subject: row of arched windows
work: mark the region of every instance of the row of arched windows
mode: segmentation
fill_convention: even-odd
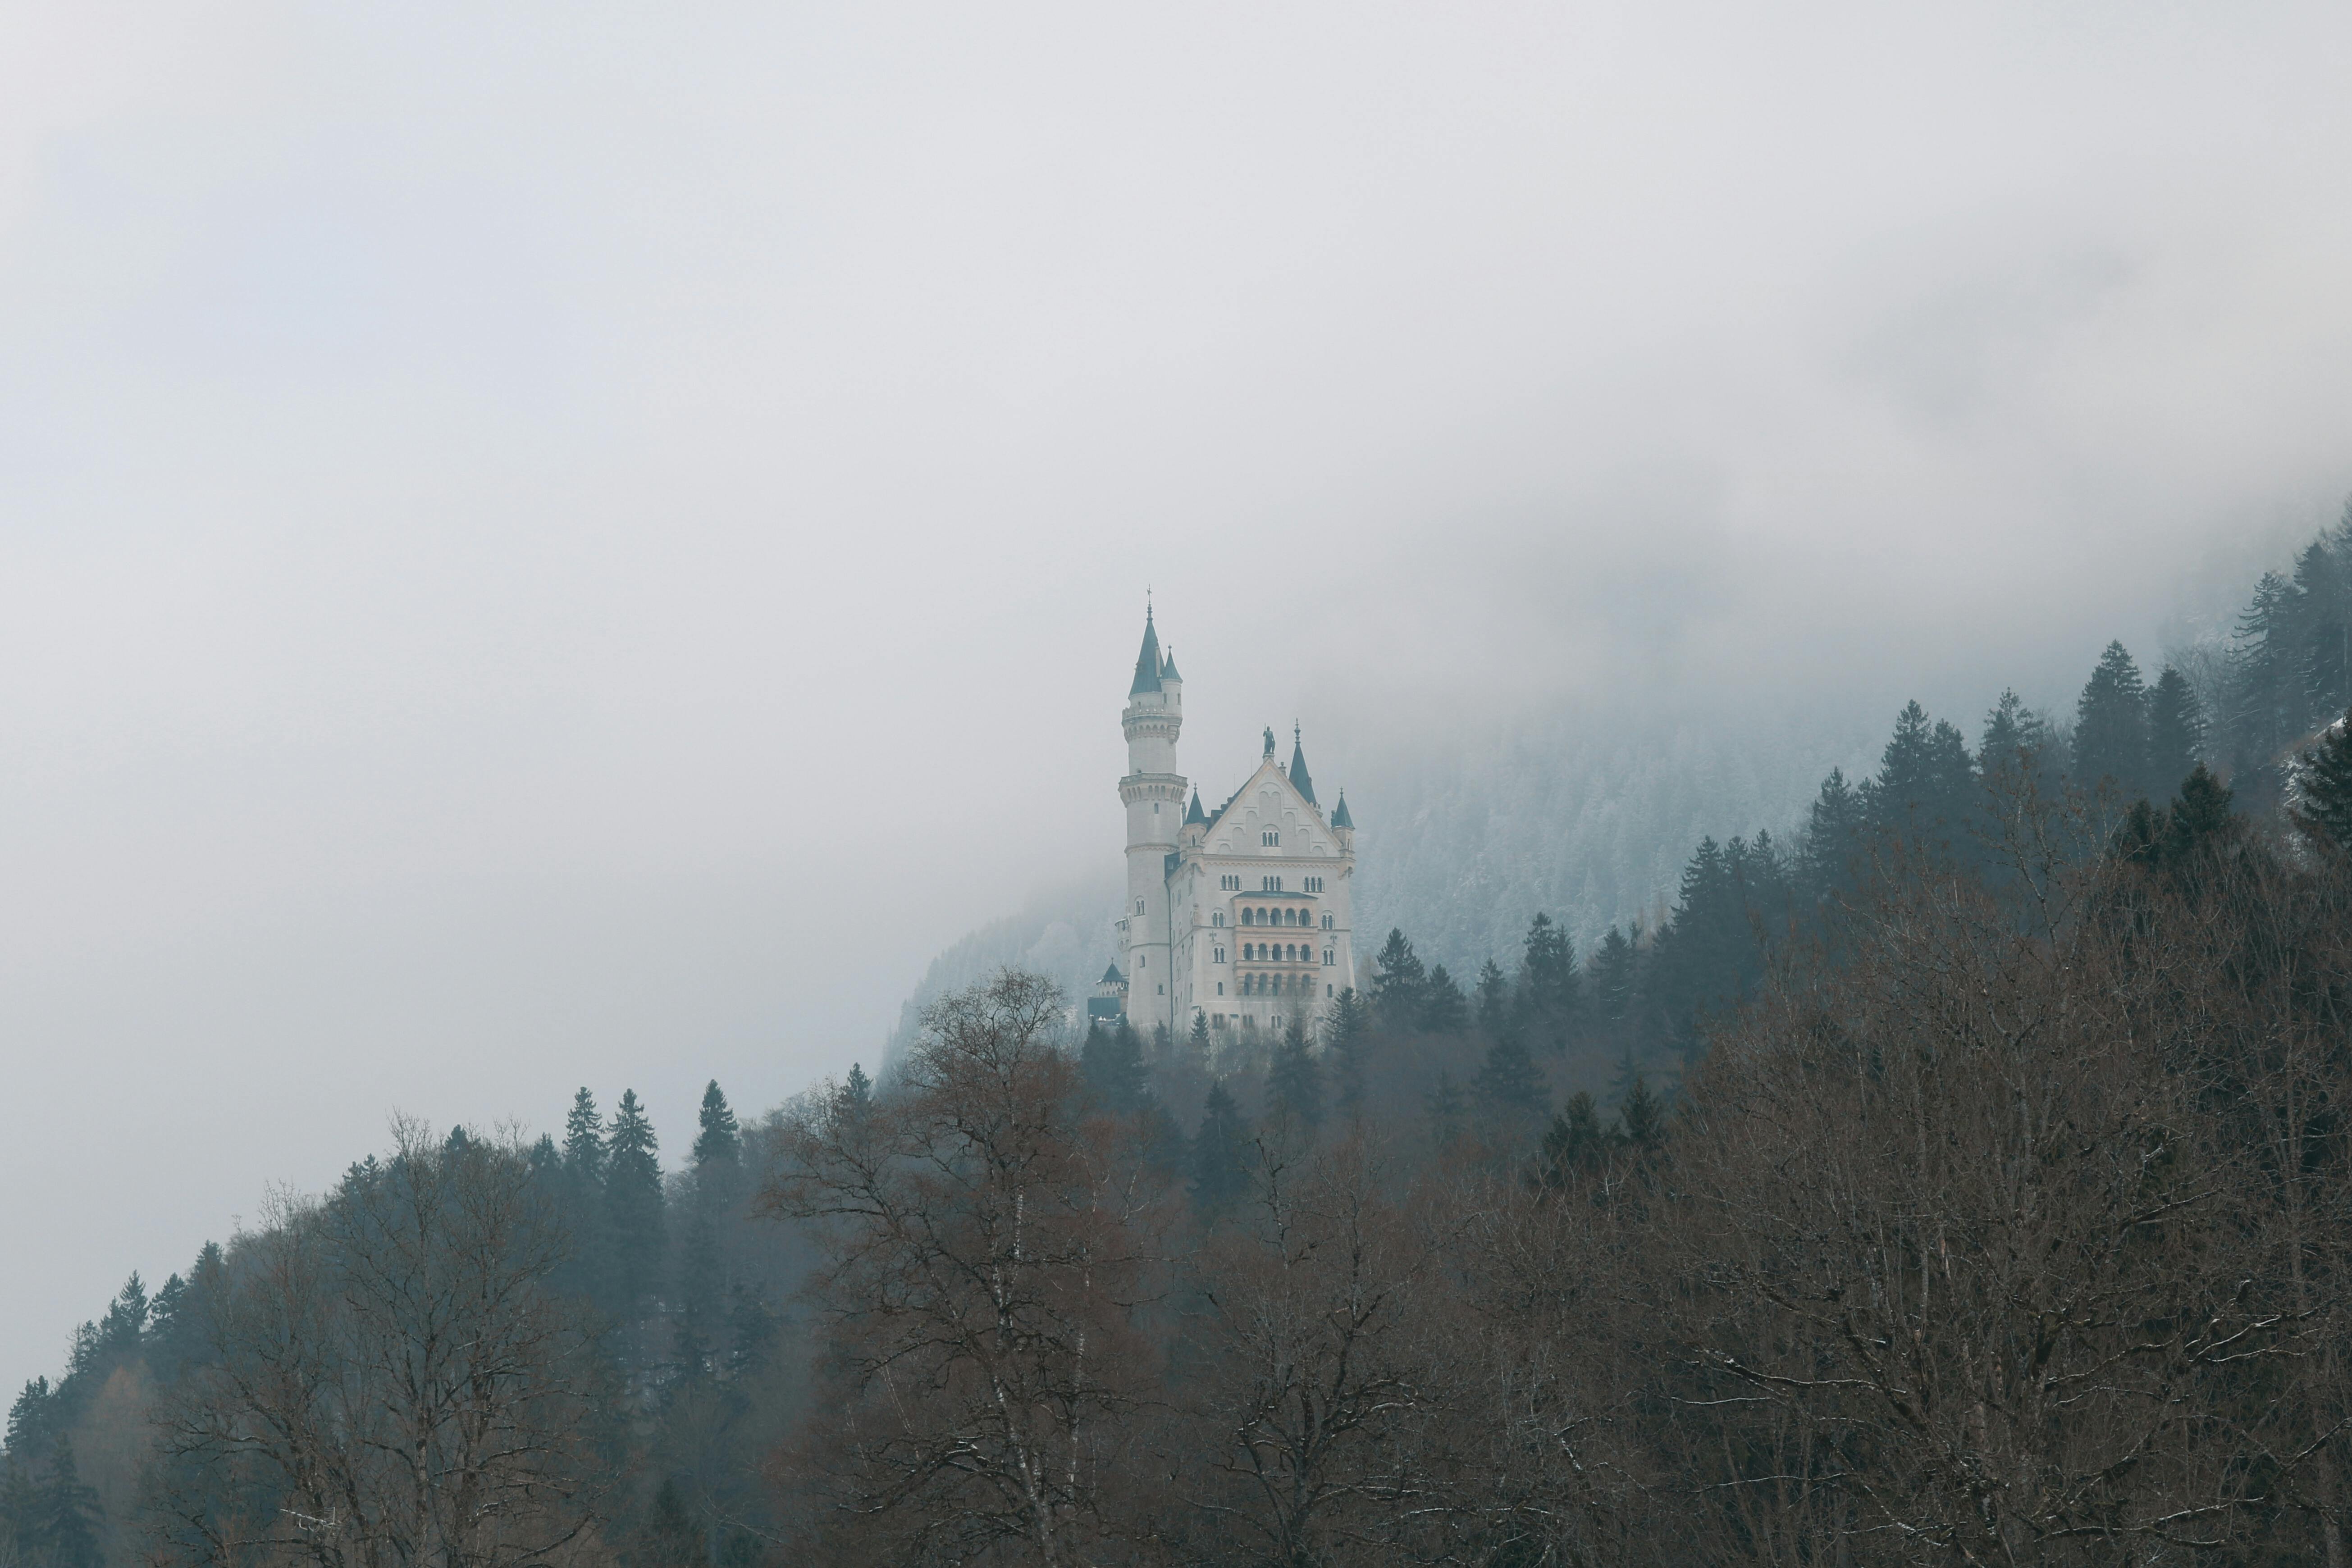
[[[1239,952],[1243,962],[1315,962],[1315,954],[1310,944],[1243,944]],[[1324,948],[1321,962],[1328,966],[1335,963],[1335,951],[1330,948]],[[1218,948],[1214,952],[1215,961],[1222,963],[1223,959],[1223,949]]]

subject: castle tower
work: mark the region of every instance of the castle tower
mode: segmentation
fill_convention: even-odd
[[[1130,768],[1118,787],[1127,815],[1127,896],[1119,925],[1130,1020],[1140,1030],[1165,1024],[1173,1030],[1175,1000],[1168,874],[1183,824],[1186,780],[1177,770],[1176,744],[1181,726],[1181,681],[1171,656],[1162,654],[1150,609],[1122,723]]]

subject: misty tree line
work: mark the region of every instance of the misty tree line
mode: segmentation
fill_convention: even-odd
[[[396,1125],[393,1145],[149,1292],[138,1277],[12,1405],[0,1460],[0,1565],[620,1563],[730,1568],[787,1563],[1489,1563],[2347,1562],[2344,1276],[2352,1221],[2344,1113],[2352,939],[2352,729],[2313,733],[2340,699],[2346,526],[2261,591],[2227,661],[2147,680],[2111,645],[2063,722],[2003,695],[1976,737],[1906,706],[1872,779],[1827,779],[1798,835],[1702,842],[1656,925],[1611,930],[1582,959],[1548,915],[1465,982],[1391,931],[1360,995],[1255,1049],[1117,1027],[1072,1037],[1051,983],[1011,971],[933,1007],[920,1045],[884,1084],[856,1071],[746,1125],[710,1085],[684,1169],[664,1176],[654,1128],[632,1092],[607,1117],[582,1089],[557,1140]]]

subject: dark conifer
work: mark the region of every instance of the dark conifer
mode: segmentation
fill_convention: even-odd
[[[1204,1009],[1196,1008],[1193,1019],[1188,1035],[1188,1043],[1197,1058],[1204,1059],[1211,1045],[1210,1029]]]
[[[2086,787],[2106,782],[2126,791],[2136,790],[2146,778],[2148,765],[2148,701],[2140,672],[2121,642],[2110,642],[2078,698],[2074,741],[2074,777]]]
[[[1589,1092],[1580,1090],[1572,1095],[1544,1134],[1538,1163],[1538,1178],[1547,1185],[1559,1186],[1573,1176],[1597,1167],[1607,1150],[1610,1136],[1601,1124],[1594,1100]]]
[[[862,1118],[871,1105],[873,1095],[871,1082],[862,1069],[862,1063],[854,1062],[841,1087],[841,1108],[844,1113],[854,1118]]]
[[[601,1185],[604,1163],[604,1124],[591,1090],[582,1085],[566,1117],[563,1151],[566,1166],[579,1180],[589,1186]]]
[[[109,1354],[123,1354],[137,1349],[149,1320],[150,1303],[141,1275],[133,1271],[100,1321],[100,1334],[102,1348]]]
[[[1417,1026],[1424,1009],[1426,977],[1423,966],[1401,929],[1392,928],[1376,959],[1371,1002],[1385,1028],[1409,1030]]]
[[[1519,997],[1533,1047],[1557,1055],[1565,1051],[1580,999],[1575,949],[1564,929],[1550,920],[1546,912],[1536,913],[1524,941],[1519,979]]]
[[[1230,1091],[1222,1081],[1212,1085],[1205,1101],[1202,1121],[1192,1145],[1193,1166],[1191,1191],[1195,1205],[1204,1215],[1223,1212],[1243,1195],[1248,1185],[1248,1128]]]
[[[630,1315],[656,1291],[664,1245],[664,1201],[656,1134],[633,1091],[625,1089],[605,1141],[604,1208],[611,1251],[610,1300]]]
[[[716,1161],[739,1163],[741,1155],[741,1138],[739,1122],[716,1080],[708,1082],[698,1113],[698,1132],[691,1151],[692,1160],[698,1170]]]
[[[1864,805],[1858,792],[1847,781],[1841,769],[1833,768],[1824,780],[1815,800],[1811,804],[1800,857],[1799,875],[1807,896],[1817,902],[1832,898],[1853,887],[1862,850],[1861,838],[1865,823]]]
[[[1549,1108],[1549,1088],[1523,1038],[1515,1033],[1508,1033],[1490,1044],[1473,1084],[1480,1103],[1508,1125],[1515,1127],[1539,1124]]]
[[[1468,1005],[1460,988],[1442,964],[1431,968],[1423,985],[1423,999],[1420,1027],[1426,1032],[1438,1035],[1458,1035],[1466,1031],[1469,1020]]]
[[[2204,722],[2197,697],[2182,672],[2168,664],[2148,695],[2147,767],[2142,781],[2142,791],[2154,801],[2167,799],[2199,764],[2204,751]]]
[[[1429,1123],[1433,1143],[1441,1149],[1451,1148],[1462,1135],[1468,1110],[1468,1102],[1461,1087],[1447,1071],[1441,1071],[1425,1102],[1425,1113]]]
[[[1636,1072],[1619,1109],[1619,1122],[1628,1144],[1638,1153],[1654,1149],[1664,1139],[1665,1117],[1664,1105],[1651,1091],[1643,1076]]]
[[[1352,1116],[1361,1110],[1366,1075],[1366,1057],[1370,1033],[1370,1011],[1351,987],[1342,988],[1327,1011],[1324,1037],[1338,1103],[1343,1113]]]
[[[61,1432],[54,1438],[47,1475],[40,1488],[36,1526],[50,1568],[99,1568],[99,1505],[96,1492],[81,1481],[70,1438]]]
[[[1857,791],[1866,824],[1876,831],[1894,834],[1916,844],[1948,844],[1957,841],[1969,821],[1977,802],[1978,779],[1963,736],[1947,721],[1933,721],[1915,699],[1899,713],[1894,733],[1883,753],[1879,772]]]
[[[1112,1027],[1092,1026],[1081,1048],[1080,1068],[1087,1086],[1103,1107],[1118,1115],[1130,1115],[1141,1109],[1148,1095],[1148,1079],[1140,1039],[1124,1018]]]
[[[1268,1113],[1276,1118],[1309,1131],[1320,1125],[1323,1111],[1322,1075],[1307,1046],[1303,1029],[1294,1020],[1276,1051],[1267,1079]]]
[[[1497,1037],[1510,1027],[1514,1001],[1511,983],[1496,962],[1490,957],[1482,965],[1473,992],[1475,1019],[1482,1031],[1490,1039]]]
[[[2312,842],[2336,852],[2352,852],[2352,714],[2323,733],[2317,745],[2298,757],[2290,810],[2295,824]]]

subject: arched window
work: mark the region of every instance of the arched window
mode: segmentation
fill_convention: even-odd
[[[1335,951],[1329,947],[1323,950],[1322,963],[1327,967],[1332,966],[1335,961]]]
[[[1255,924],[1254,912],[1251,908],[1245,907],[1240,913],[1240,921],[1243,925],[1247,926]]]
[[[1326,930],[1334,929],[1334,916],[1327,913],[1321,917],[1321,927]]]

